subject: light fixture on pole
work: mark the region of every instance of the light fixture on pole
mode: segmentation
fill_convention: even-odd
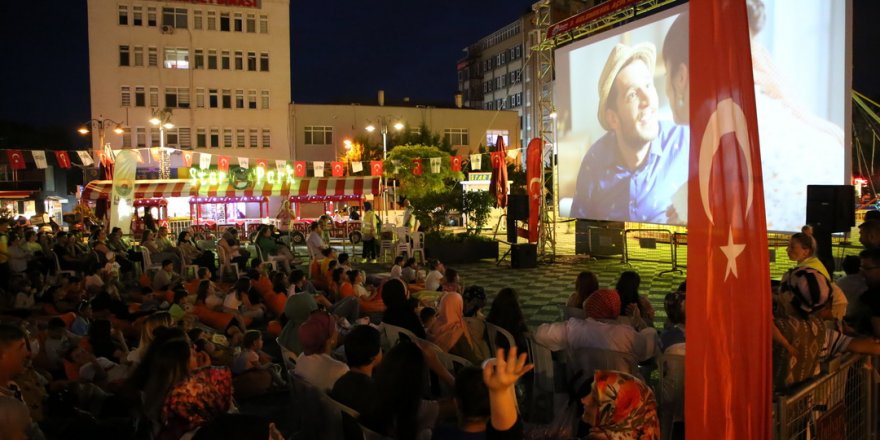
[[[86,135],[97,130],[99,146],[96,149],[93,143],[92,147],[94,151],[100,151],[104,149],[106,144],[106,130],[112,127],[114,133],[120,135],[124,133],[124,124],[110,119],[104,118],[101,114],[97,119],[92,119],[83,123],[77,131],[82,135]]]
[[[157,108],[152,110],[152,116],[149,122],[154,126],[158,126],[160,133],[160,158],[159,162],[160,167],[159,172],[160,179],[170,179],[170,156],[165,147],[165,129],[174,129],[174,124],[170,122],[172,115],[172,110],[166,107],[161,109]]]
[[[383,147],[383,161],[387,160],[387,138],[389,123],[396,131],[400,131],[404,128],[404,124],[395,118],[390,116],[380,116],[377,118],[378,126],[371,123],[364,128],[371,133],[378,129],[379,129],[382,135]],[[381,183],[383,198],[383,208],[387,222],[387,201],[384,176],[382,176]]]

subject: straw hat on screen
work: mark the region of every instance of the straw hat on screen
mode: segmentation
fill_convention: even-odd
[[[656,61],[656,49],[654,44],[645,42],[631,47],[623,44],[617,44],[612,50],[600,76],[598,86],[598,90],[600,99],[598,110],[598,119],[602,127],[607,131],[611,130],[607,124],[605,115],[609,94],[616,78],[621,69],[634,59],[642,60],[653,75]]]

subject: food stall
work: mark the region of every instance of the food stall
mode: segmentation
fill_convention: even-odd
[[[340,206],[350,206],[355,205],[360,207],[360,211],[363,212],[364,194],[340,194],[338,195],[318,195],[292,196],[288,199],[295,214],[295,220],[291,222],[290,228],[292,241],[299,244],[304,243],[308,232],[309,225],[318,219],[303,219],[301,213],[303,204],[323,204],[323,213],[328,213],[333,220],[333,227],[330,232],[330,238],[349,240],[353,243],[361,242],[361,222],[349,220],[346,216],[342,218],[332,215],[339,210]]]
[[[229,227],[235,227],[247,232],[248,236],[255,231],[263,224],[274,223],[274,219],[269,219],[269,201],[267,196],[198,196],[189,198],[191,225],[213,231],[217,231]],[[248,216],[248,205],[257,205],[260,213],[256,218]]]
[[[150,212],[157,226],[167,226],[168,220],[168,201],[163,198],[145,198],[143,199],[136,199],[133,204],[135,213],[132,217],[131,228],[131,232],[136,236],[140,236],[143,232],[145,228],[143,218],[146,213]]]

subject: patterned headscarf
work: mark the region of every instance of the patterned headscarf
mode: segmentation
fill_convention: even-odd
[[[474,348],[474,342],[468,330],[468,327],[463,318],[463,299],[461,295],[455,292],[446,292],[441,298],[437,317],[434,321],[429,329],[429,338],[443,350],[448,352],[458,341],[461,337],[465,337],[470,346]]]
[[[597,409],[595,423],[592,427],[592,432],[604,434],[609,440],[659,440],[660,434],[656,401],[650,388],[637,378],[629,374],[616,371],[607,371],[597,370],[594,374],[594,380],[591,392]]]
[[[586,317],[596,319],[617,319],[620,314],[621,308],[621,302],[620,297],[615,289],[599,289],[591,294],[585,301],[583,306]]]

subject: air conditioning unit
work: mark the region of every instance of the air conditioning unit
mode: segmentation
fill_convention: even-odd
[[[173,26],[168,25],[165,25],[161,26],[161,33],[164,34],[173,34],[175,29]]]

